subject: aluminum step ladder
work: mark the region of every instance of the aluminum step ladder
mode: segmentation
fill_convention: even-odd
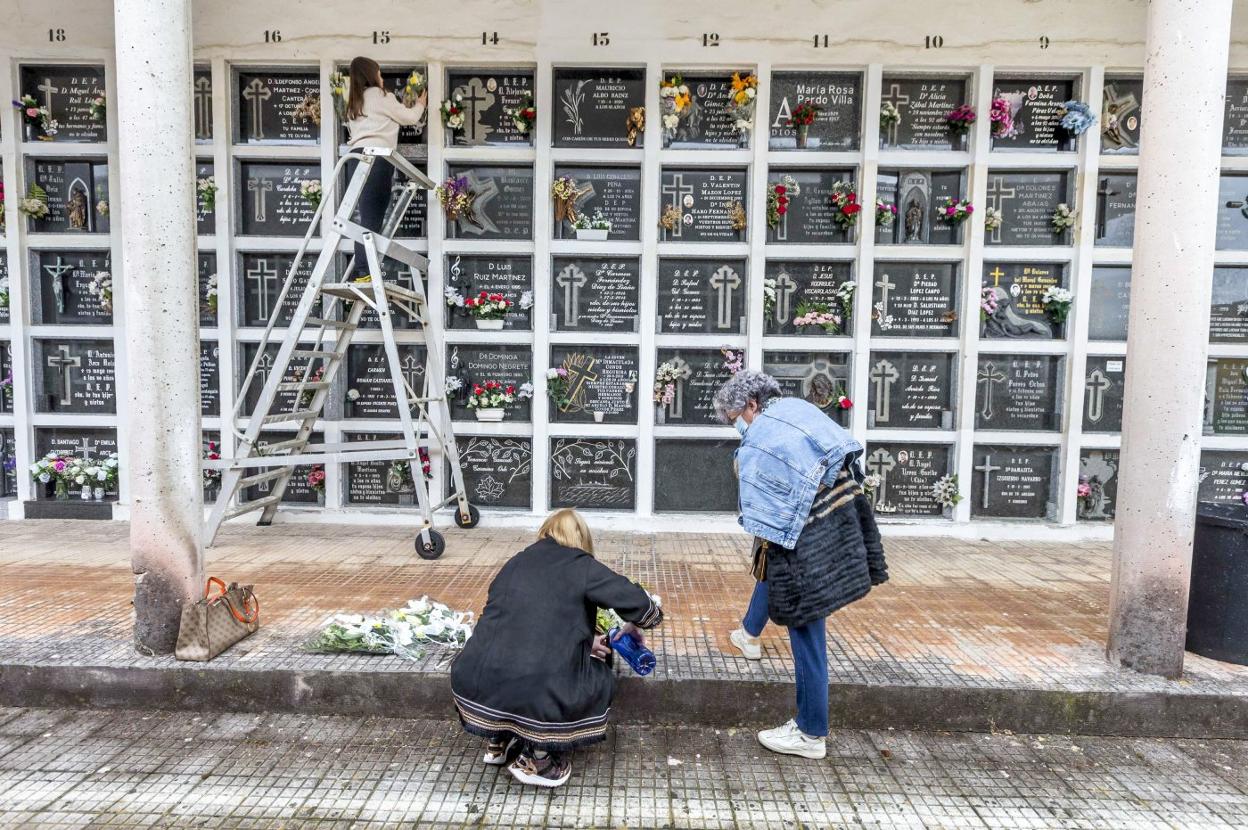
[[[260,510],[259,526],[271,524],[296,466],[375,461],[406,462],[423,521],[414,546],[422,558],[435,559],[444,551],[444,539],[433,527],[433,512],[453,502],[459,527],[474,527],[480,519],[477,509],[468,502],[445,389],[443,343],[432,327],[421,275],[428,267],[428,259],[393,238],[413,198],[422,197],[435,184],[397,152],[374,147],[349,152],[339,159],[283,285],[238,396],[230,425],[238,439],[237,457],[204,461],[204,468],[222,471],[220,494],[210,512],[204,534],[204,546],[211,546],[225,520]],[[401,438],[325,444],[308,443],[366,309],[377,315],[400,422]],[[352,160],[358,162],[321,243],[317,259],[289,325],[282,330],[280,347],[268,371],[257,401],[242,430],[238,427],[249,389],[256,380],[303,258],[308,252],[340,171]],[[407,179],[380,233],[372,233],[351,219],[367,178],[374,164],[389,164]],[[421,390],[413,389],[403,372],[391,317],[396,307],[418,322],[429,362]],[[421,465],[420,440],[427,433],[448,461],[454,493],[434,504]],[[331,275],[343,239],[363,244],[371,277],[367,282],[333,282]],[[383,257],[405,264],[411,277],[411,288],[386,280],[381,265]],[[265,443],[265,428],[295,427],[293,438]],[[267,487],[267,496],[244,501],[248,488]]]

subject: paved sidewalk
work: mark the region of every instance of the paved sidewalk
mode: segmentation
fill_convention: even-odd
[[[759,748],[751,731],[616,725],[606,743],[576,754],[570,783],[554,793],[523,787],[498,770],[479,764],[480,744],[449,721],[234,714],[197,717],[189,714],[0,709],[0,792],[5,793],[0,828],[168,827],[365,829],[478,827],[689,828],[1111,828],[1117,830],[1242,828],[1248,825],[1248,742],[1057,737],[1038,735],[839,731],[831,735],[829,759],[819,762],[772,755]]]

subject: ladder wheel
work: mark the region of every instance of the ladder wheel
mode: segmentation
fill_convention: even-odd
[[[431,560],[438,559],[443,553],[445,549],[445,540],[439,532],[429,529],[428,534],[430,541],[428,545],[423,542],[421,534],[418,534],[415,540],[415,548],[417,553],[422,559]]]
[[[458,527],[466,529],[471,529],[478,525],[480,520],[480,514],[478,509],[469,503],[468,508],[468,519],[465,521],[463,516],[458,509],[455,512],[455,522]]]

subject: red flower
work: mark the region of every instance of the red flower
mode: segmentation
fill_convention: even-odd
[[[480,395],[484,393],[484,389],[479,385],[474,385],[474,389],[473,391],[475,395]]]
[[[515,393],[515,387],[512,385],[508,385],[505,390],[506,394],[511,395]]]
[[[784,205],[780,205],[777,209],[777,213],[780,215],[784,215],[787,213],[787,209]]]
[[[503,298],[501,294],[489,294],[489,300],[496,302],[502,300]]]
[[[842,212],[846,215],[853,215],[857,213],[861,210],[861,206],[855,203],[851,203],[846,205],[842,208]]]
[[[480,298],[486,298],[489,296],[487,291],[483,290],[482,290],[479,295]]]
[[[487,381],[486,385],[486,389],[491,390],[497,389],[500,384],[494,381]]]
[[[785,185],[775,185],[775,193],[778,195],[784,195],[787,191]]]
[[[841,396],[838,400],[838,406],[842,409],[848,409],[852,408],[853,404],[849,398],[845,396]]]

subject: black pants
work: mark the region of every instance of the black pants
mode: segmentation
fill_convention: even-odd
[[[394,170],[390,164],[381,159],[375,159],[365,183],[358,204],[359,223],[365,228],[378,233],[382,228],[390,203]],[[364,276],[370,273],[364,246],[356,242],[354,264],[346,279],[353,279]],[[351,162],[349,175],[353,175],[359,162]]]

